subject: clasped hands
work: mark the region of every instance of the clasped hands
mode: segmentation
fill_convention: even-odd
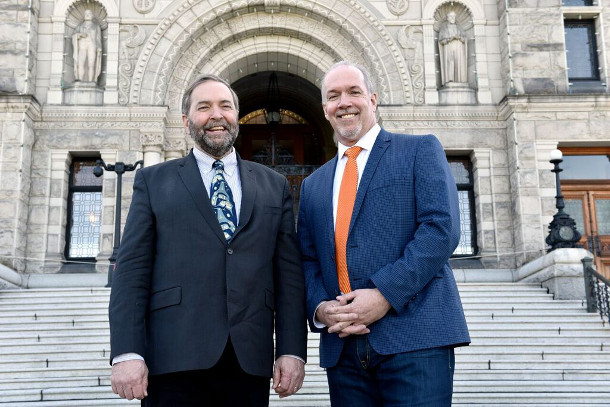
[[[363,289],[355,290],[349,293],[337,296],[335,300],[328,301],[319,306],[316,313],[316,319],[328,327],[328,333],[338,333],[339,337],[344,338],[350,335],[360,335],[370,333],[369,325],[385,316],[391,308],[390,304],[376,287],[375,289]]]

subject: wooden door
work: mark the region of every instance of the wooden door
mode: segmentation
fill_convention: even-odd
[[[582,235],[580,242],[582,246],[593,253],[595,258],[595,263],[597,270],[607,278],[610,278],[610,187],[599,185],[562,185],[566,206],[564,210],[577,222],[577,228]]]

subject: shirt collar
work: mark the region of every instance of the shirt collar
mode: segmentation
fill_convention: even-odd
[[[206,173],[213,170],[212,165],[217,159],[202,151],[195,147],[193,147],[193,153],[197,162],[199,167],[203,168]],[[235,148],[232,148],[232,151],[227,155],[221,159],[224,165],[224,171],[228,176],[232,177],[237,169],[237,157]]]
[[[381,129],[377,123],[367,132],[366,132],[364,136],[360,138],[354,146],[358,146],[365,150],[370,151],[372,148]],[[346,150],[350,148],[350,147],[344,145],[338,142],[338,156],[340,160],[342,158]]]

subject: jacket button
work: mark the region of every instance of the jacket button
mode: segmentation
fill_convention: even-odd
[[[228,247],[227,252],[229,255],[233,254],[233,250],[232,248],[229,248]]]

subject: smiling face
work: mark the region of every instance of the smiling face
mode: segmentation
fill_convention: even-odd
[[[230,152],[239,132],[238,115],[231,92],[225,84],[212,80],[208,80],[196,86],[190,97],[191,104],[187,115],[183,115],[183,121],[186,128],[198,148],[216,158],[222,158]]]
[[[346,146],[352,146],[369,130],[376,124],[375,112],[377,105],[377,93],[370,93],[365,83],[364,76],[358,68],[348,65],[339,65],[330,71],[325,77],[323,84],[323,107],[325,116],[333,128],[339,141]]]

